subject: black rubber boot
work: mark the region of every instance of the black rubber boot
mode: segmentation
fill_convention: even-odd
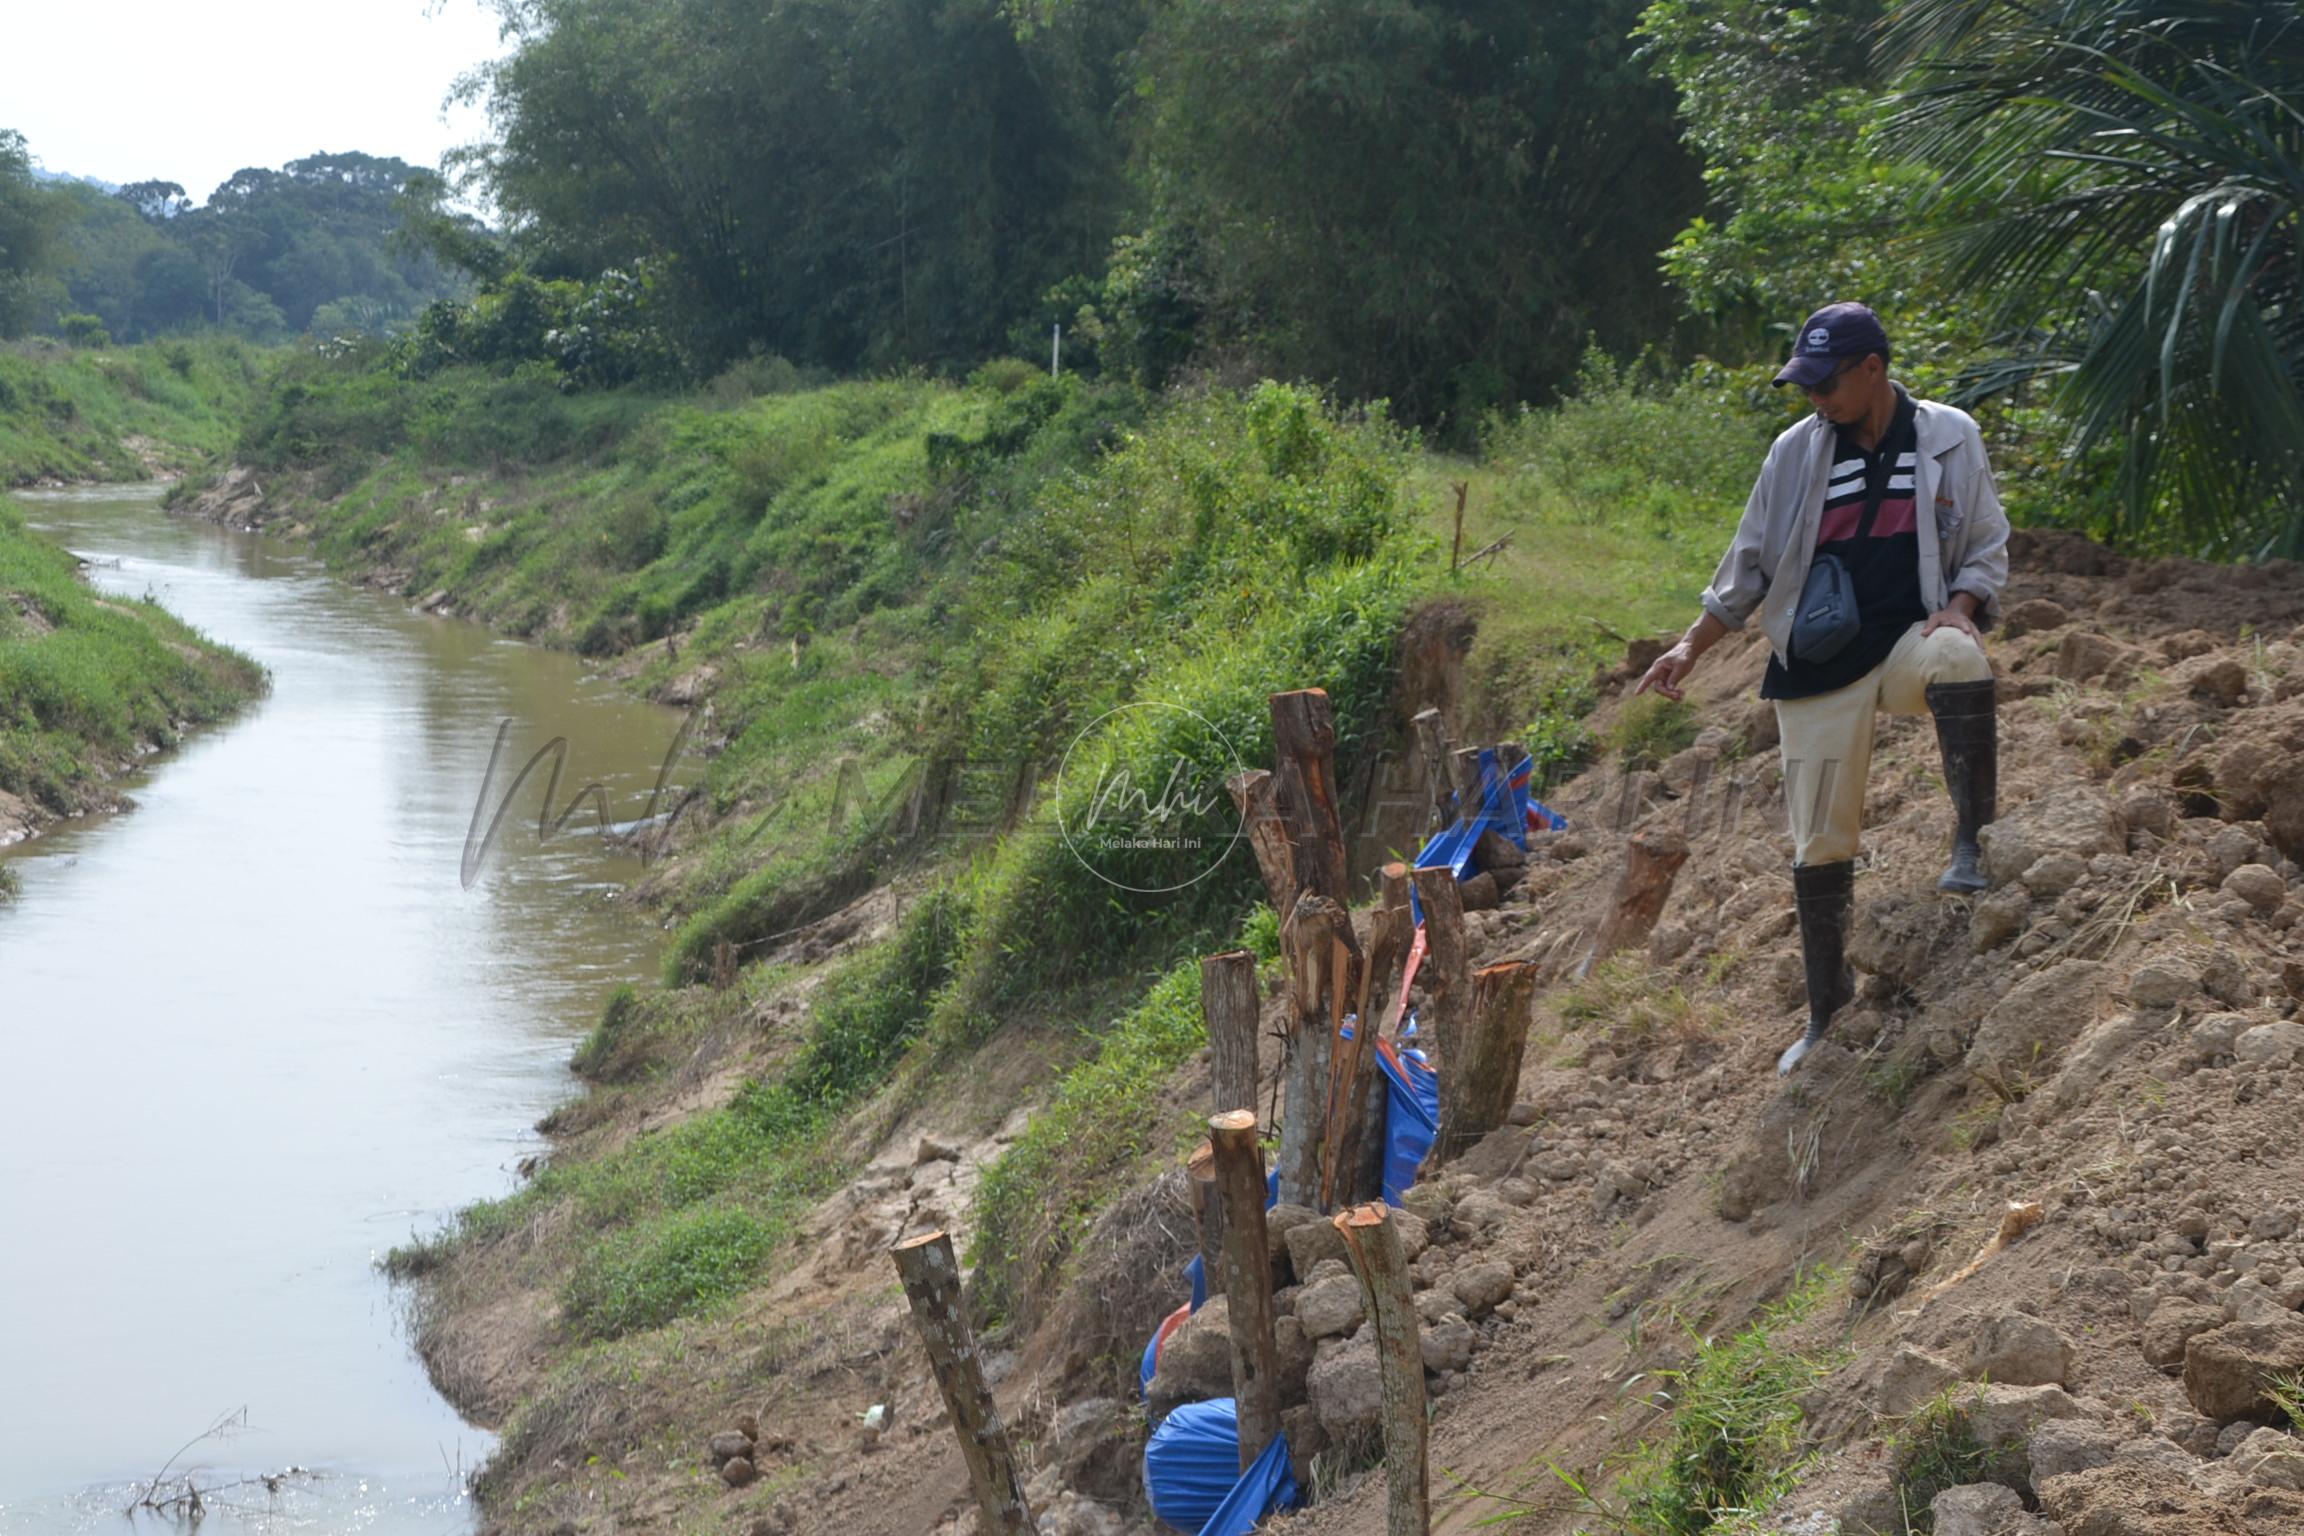
[[[1846,860],[1826,864],[1794,866],[1793,876],[1810,1014],[1803,1038],[1783,1053],[1778,1062],[1779,1075],[1788,1074],[1825,1034],[1833,1013],[1853,999],[1854,977],[1844,958],[1846,933],[1852,905],[1854,862]]]
[[[1990,678],[1981,681],[1930,685],[1924,690],[1936,723],[1947,787],[1955,810],[1956,826],[1952,861],[1938,881],[1940,891],[1971,893],[1985,889],[1988,883],[1980,867],[1979,831],[1995,819],[1997,770],[1996,683]]]

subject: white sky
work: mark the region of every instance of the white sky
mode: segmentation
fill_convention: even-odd
[[[446,148],[485,136],[485,116],[477,107],[442,108],[456,77],[502,51],[495,16],[472,0],[309,0],[0,0],[0,127],[22,131],[30,152],[46,169],[121,183],[150,178],[180,182],[197,202],[243,166],[275,167],[312,153],[358,151],[432,167]]]

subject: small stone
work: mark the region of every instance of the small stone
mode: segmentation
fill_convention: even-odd
[[[1474,1330],[1462,1317],[1451,1314],[1422,1332],[1421,1351],[1425,1370],[1434,1373],[1463,1370],[1468,1365],[1473,1351],[1475,1338]]]
[[[2183,1378],[2187,1394],[2200,1414],[2221,1421],[2269,1416],[2275,1408],[2263,1389],[2272,1378],[2304,1372],[2304,1318],[2292,1314],[2259,1322],[2230,1323],[2193,1336],[2186,1345]]]
[[[1873,1406],[1879,1417],[1900,1418],[1916,1411],[1961,1377],[1958,1368],[1951,1362],[1909,1344],[1898,1345],[1873,1391]]]
[[[2249,1221],[2249,1237],[2258,1241],[2282,1241],[2293,1235],[2297,1227],[2297,1215],[2292,1209],[2276,1208],[2256,1213]]]
[[[1978,1483],[1947,1489],[1937,1494],[1931,1505],[1935,1536],[1996,1536],[2008,1520],[2023,1513],[2023,1500],[2013,1489],[1994,1483]]]
[[[1348,1262],[1348,1254],[1342,1234],[1327,1220],[1315,1217],[1292,1225],[1286,1230],[1284,1241],[1293,1271],[1300,1282],[1307,1281],[1322,1261]]]
[[[736,1457],[752,1457],[754,1446],[753,1438],[737,1431],[724,1431],[711,1436],[708,1447],[710,1458],[716,1466]]]
[[[2233,1056],[2242,1064],[2257,1067],[2272,1067],[2290,1065],[2304,1052],[2304,1024],[2290,1019],[2249,1028],[2236,1037],[2233,1046]]]
[[[1394,1209],[1390,1215],[1390,1221],[1400,1243],[1404,1259],[1412,1264],[1430,1247],[1429,1225],[1421,1216],[1405,1209]]]
[[[2207,1015],[2191,1030],[2189,1038],[2191,1054],[2197,1060],[2205,1064],[2231,1056],[2238,1034],[2251,1025],[2246,1015],[2226,1012]]]
[[[718,1470],[722,1479],[729,1488],[741,1488],[750,1484],[756,1479],[757,1473],[753,1463],[748,1457],[738,1456],[725,1461]]]
[[[1359,1325],[1364,1315],[1361,1285],[1356,1278],[1346,1275],[1328,1278],[1304,1287],[1297,1298],[1296,1316],[1308,1336],[1315,1340],[1346,1334]]]
[[[1476,1318],[1486,1313],[1511,1294],[1514,1277],[1511,1267],[1503,1263],[1492,1261],[1463,1266],[1451,1278],[1450,1289],[1463,1306],[1466,1317]]]
[[[2250,1322],[2267,1321],[2292,1315],[2292,1310],[2283,1304],[2276,1290],[2255,1276],[2244,1276],[2226,1290],[2221,1301],[2222,1316],[2229,1322]]]
[[[2163,957],[2146,961],[2131,974],[2127,989],[2129,1001],[2139,1009],[2170,1009],[2199,991],[2198,971],[2173,957]]]
[[[2005,943],[2022,931],[2031,908],[2030,893],[2022,883],[2014,883],[1977,900],[1970,915],[1970,938],[1973,948],[1979,952],[1988,951]]]
[[[1452,1293],[1444,1288],[1437,1287],[1417,1293],[1414,1304],[1420,1320],[1428,1327],[1437,1325],[1448,1317],[1460,1315],[1460,1304]]]
[[[2261,1427],[2248,1420],[2239,1420],[2222,1427],[2215,1439],[2214,1455],[2221,1457],[2229,1457]]]
[[[914,1161],[916,1166],[936,1162],[959,1162],[961,1155],[959,1149],[953,1144],[933,1137],[923,1136],[917,1144]]]
[[[2221,882],[2220,890],[2241,897],[2260,915],[2277,911],[2288,895],[2287,884],[2276,871],[2260,863],[2248,863],[2237,868]]]
[[[2037,1483],[2111,1463],[2117,1445],[2110,1431],[2087,1419],[2058,1419],[2042,1424],[2029,1438],[2028,1449],[2032,1480]]]
[[[2080,857],[2068,852],[2056,851],[2037,859],[2020,876],[2020,883],[2035,896],[2049,898],[2062,895],[2087,874],[2087,865]]]
[[[1367,1329],[1357,1338],[1329,1348],[1313,1363],[1308,1376],[1309,1399],[1327,1435],[1337,1439],[1351,1439],[1364,1435],[1380,1426],[1382,1406],[1381,1375],[1375,1345]]]
[[[1970,1412],[1970,1426],[1980,1443],[1997,1449],[2028,1438],[2035,1428],[2052,1419],[2083,1417],[2086,1410],[2066,1392],[2057,1386],[2009,1386],[1993,1384],[1985,1386]]]
[[[1989,1320],[1973,1341],[1968,1374],[1972,1377],[2015,1386],[2064,1385],[2069,1376],[2073,1352],[2069,1341],[2050,1324],[2022,1313],[2007,1313]]]
[[[2271,1428],[2256,1428],[2230,1456],[2234,1469],[2246,1475],[2255,1486],[2304,1491],[2304,1444],[2293,1435]]]

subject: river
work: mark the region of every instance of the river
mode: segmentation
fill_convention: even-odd
[[[174,1527],[121,1512],[178,1448],[229,1416],[174,1463],[207,1488],[300,1466],[274,1493],[257,1483],[208,1496],[203,1532],[465,1533],[475,1524],[462,1484],[494,1445],[432,1390],[408,1343],[403,1298],[373,1267],[381,1253],[475,1199],[511,1190],[541,1114],[572,1091],[569,1050],[616,984],[653,980],[663,936],[612,898],[641,865],[598,838],[589,808],[549,840],[537,836],[538,774],[468,889],[459,868],[501,721],[512,721],[490,808],[527,756],[555,736],[569,744],[561,800],[597,779],[620,820],[641,815],[680,722],[562,656],[334,580],[298,545],[168,516],[145,487],[19,496],[33,526],[88,559],[97,588],[163,604],[271,669],[271,696],[150,763],[126,784],[134,811],[62,825],[6,853],[23,891],[0,907],[0,1534],[14,1536]]]

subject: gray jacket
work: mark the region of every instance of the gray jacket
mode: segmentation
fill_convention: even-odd
[[[1814,553],[1836,437],[1834,424],[1813,413],[1780,433],[1768,452],[1734,537],[1701,601],[1706,610],[1732,629],[1741,628],[1757,608],[1762,628],[1779,660],[1787,660],[1794,613]],[[1978,628],[1994,623],[2008,572],[2006,546],[2009,531],[1976,422],[1964,410],[1916,399],[1916,515],[1922,598],[1931,613],[1943,609],[1953,591],[1967,591],[1979,599]]]

